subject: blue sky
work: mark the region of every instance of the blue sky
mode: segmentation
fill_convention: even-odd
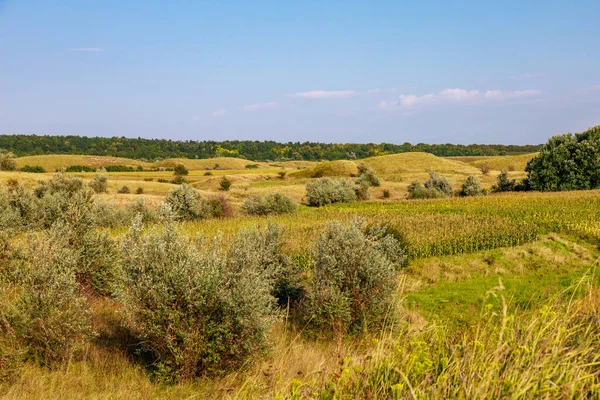
[[[554,134],[581,130],[600,123],[600,1],[450,1],[194,1],[54,1],[0,0],[0,133],[70,134],[204,140],[244,139],[290,141],[428,143],[541,143]]]

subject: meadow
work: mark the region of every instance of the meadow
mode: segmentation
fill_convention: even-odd
[[[38,156],[17,158],[17,165],[41,165],[47,173],[0,171],[1,186],[22,184],[25,191],[37,187],[38,181],[51,179],[55,170],[78,164],[98,168],[117,165],[136,167],[132,172],[98,172],[108,177],[106,193],[94,194],[92,202],[109,210],[125,210],[142,200],[149,213],[156,213],[166,196],[180,185],[172,183],[174,167],[182,163],[190,172],[182,178],[204,198],[220,195],[233,207],[229,216],[176,221],[173,233],[157,218],[146,224],[139,235],[159,235],[147,242],[137,239],[133,214],[118,214],[117,221],[92,228],[116,243],[118,257],[143,268],[145,252],[137,262],[133,255],[146,245],[150,251],[173,235],[182,235],[161,250],[194,248],[187,240],[204,244],[173,262],[208,263],[202,254],[208,243],[216,243],[209,259],[227,259],[227,251],[243,253],[244,240],[262,247],[276,225],[282,250],[269,263],[285,256],[293,273],[292,282],[307,293],[305,300],[283,304],[265,334],[265,348],[252,353],[235,366],[202,372],[193,377],[166,382],[161,379],[160,360],[149,361],[124,323],[133,312],[124,296],[95,292],[83,284],[80,301],[87,303],[92,333],[78,352],[54,365],[19,356],[18,372],[9,377],[11,354],[30,350],[13,344],[4,337],[0,343],[1,396],[8,399],[48,399],[93,398],[102,399],[193,398],[359,399],[364,398],[595,398],[600,396],[600,326],[598,314],[600,291],[597,263],[600,256],[600,191],[490,193],[482,196],[416,200],[406,200],[408,185],[415,179],[425,180],[432,168],[448,178],[457,192],[470,174],[479,178],[484,189],[492,188],[501,169],[508,169],[510,178],[523,179],[525,163],[532,155],[479,158],[442,158],[423,153],[404,153],[350,161],[314,162],[258,162],[227,158],[195,160],[174,159],[151,163],[124,159],[87,156]],[[352,226],[358,218],[364,228],[379,225],[392,228],[404,252],[392,275],[394,284],[376,325],[365,322],[358,330],[338,331],[336,323],[316,325],[319,313],[309,314],[311,295],[316,296],[318,245],[340,232],[330,232],[332,220],[340,223],[336,228]],[[307,207],[306,184],[323,177],[356,177],[360,164],[367,164],[381,180],[380,186],[369,187],[370,200],[316,207]],[[6,271],[12,260],[27,259],[27,243],[43,243],[44,228],[28,226],[22,229],[5,229],[7,237],[0,252],[4,286],[0,299],[1,318],[10,318],[10,306],[22,289],[12,281],[21,273]],[[299,205],[294,213],[268,216],[250,216],[242,210],[247,198],[276,192],[288,196]],[[97,172],[74,172],[66,174],[90,183]],[[385,246],[367,234],[365,243],[385,255]],[[165,271],[174,287],[187,285]],[[220,190],[223,176],[232,183],[228,191]],[[268,232],[253,243],[251,231]],[[5,336],[17,325],[2,323]],[[71,213],[68,218],[85,221],[85,216]],[[247,262],[251,264],[264,256],[250,255]],[[257,278],[248,289],[261,286]],[[131,193],[117,193],[126,185]],[[484,162],[490,169],[484,173],[480,167]],[[254,316],[255,308],[244,311]]]

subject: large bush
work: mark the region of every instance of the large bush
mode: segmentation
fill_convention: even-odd
[[[323,206],[328,204],[350,202],[357,200],[355,185],[352,181],[342,178],[338,179],[334,179],[326,177],[317,180],[313,182],[307,183],[306,187],[307,193],[306,197],[309,205],[314,206]]]
[[[339,222],[331,222],[320,236],[312,253],[314,264],[314,271],[309,289],[307,309],[310,321],[323,329],[333,331],[340,335],[344,332],[362,331],[379,324],[386,316],[390,310],[394,290],[397,286],[395,270],[405,259],[401,245],[392,235],[386,234],[384,228],[373,228],[366,230],[362,221],[358,220],[345,225]]]
[[[407,199],[424,199],[437,198],[441,198],[445,197],[444,193],[436,189],[432,188],[427,188],[422,185],[420,181],[413,181],[408,187]]]
[[[166,381],[189,379],[208,373],[219,372],[238,367],[265,347],[268,332],[274,319],[275,300],[271,293],[279,264],[278,254],[280,245],[273,237],[278,238],[271,227],[266,231],[247,230],[242,232],[228,245],[229,251],[225,251],[218,242],[202,243],[188,239],[171,224],[154,230],[144,236],[138,218],[124,241],[125,265],[125,280],[120,297],[125,308],[127,325],[139,339],[143,349],[154,355],[156,372],[160,378]]]
[[[205,199],[200,199],[200,193],[194,188],[184,183],[171,191],[165,198],[164,203],[172,214],[176,220],[189,220],[211,218],[216,218],[229,217],[233,215],[233,208],[227,199],[223,196],[215,196]]]
[[[102,175],[95,175],[93,179],[90,181],[89,186],[97,193],[106,193],[108,188],[108,179],[106,176]]]
[[[514,179],[510,179],[507,171],[502,169],[500,173],[497,177],[497,181],[492,187],[492,192],[503,192],[514,191],[516,186],[516,182]]]
[[[473,175],[469,175],[466,180],[463,184],[461,190],[461,196],[477,196],[483,193],[479,179]]]
[[[280,193],[273,193],[275,194],[261,195],[255,195],[246,199],[243,204],[242,207],[243,212],[249,215],[257,215],[264,216],[274,214],[285,214],[294,213],[296,210],[296,205],[292,199]]]
[[[424,185],[426,189],[431,189],[438,190],[446,196],[452,196],[454,193],[452,185],[449,180],[435,171],[431,170],[429,172],[430,178]]]
[[[542,149],[538,156],[529,161],[526,167],[528,175],[528,182],[532,190],[555,191],[600,188],[600,125],[578,134],[565,134],[552,137]]]
[[[16,170],[16,163],[14,154],[10,152],[3,150],[0,149],[0,170],[5,171],[11,171]]]
[[[78,253],[68,245],[68,228],[64,225],[58,224],[41,236],[30,236],[26,250],[22,254],[9,279],[18,294],[13,302],[3,302],[1,311],[5,321],[31,358],[44,365],[55,366],[80,354],[93,336],[90,313],[86,298],[82,294],[76,277],[78,260]]]

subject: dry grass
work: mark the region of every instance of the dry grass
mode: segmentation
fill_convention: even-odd
[[[174,167],[179,164],[184,165],[189,171],[198,170],[212,170],[216,169],[231,170],[245,170],[247,165],[251,165],[254,164],[259,165],[259,168],[270,168],[270,166],[266,163],[252,161],[243,159],[226,157],[218,157],[220,158],[196,159],[174,158],[164,160],[156,163],[156,166],[161,167]]]
[[[466,175],[472,174],[475,175],[481,174],[479,170],[467,164],[457,161],[450,160],[427,153],[415,152],[405,153],[381,156],[364,159],[359,161],[370,166],[378,174],[423,173],[432,169],[442,173],[447,173]]]
[[[531,153],[515,156],[501,156],[495,157],[485,158],[471,162],[470,164],[478,168],[482,165],[486,164],[493,170],[505,170],[524,171],[528,161],[538,155],[540,153]]]
[[[319,163],[309,168],[295,172],[290,173],[290,177],[295,179],[300,178],[338,177],[349,177],[357,174],[358,170],[356,163],[352,161],[342,160],[336,161],[328,161]]]
[[[81,165],[96,168],[115,165],[136,166],[141,166],[145,168],[151,168],[153,164],[126,158],[101,156],[81,155],[40,155],[38,156],[32,156],[20,157],[16,159],[17,167],[20,168],[26,165],[43,167],[48,172],[54,172],[63,168],[75,165]]]

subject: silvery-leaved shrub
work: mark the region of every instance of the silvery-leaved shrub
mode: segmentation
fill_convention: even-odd
[[[15,155],[11,152],[7,151],[3,149],[0,149],[0,171],[11,171],[16,170],[16,164]]]
[[[355,189],[355,184],[350,180],[344,178],[334,179],[326,177],[317,180],[313,182],[307,183],[306,188],[307,193],[306,198],[309,205],[314,206],[323,206],[329,204],[351,202],[357,200]]]
[[[22,257],[18,260],[9,280],[17,289],[18,296],[9,303],[2,303],[2,313],[7,323],[18,339],[21,346],[26,349],[28,357],[43,365],[56,366],[81,354],[94,335],[91,323],[91,315],[86,298],[82,294],[76,277],[78,258],[78,253],[68,245],[68,227],[58,222],[48,231],[40,235],[30,234]]]
[[[168,382],[191,379],[207,373],[218,373],[236,368],[265,348],[268,332],[276,316],[275,300],[271,293],[279,264],[277,233],[270,227],[267,231],[245,230],[225,246],[217,239],[207,242],[189,239],[172,222],[157,226],[145,235],[138,217],[123,242],[124,265],[124,280],[119,297],[124,306],[127,326],[138,339],[143,349],[153,355],[156,375],[162,380]]]
[[[483,193],[479,179],[472,175],[468,175],[466,182],[462,184],[461,195],[464,196],[477,196]]]
[[[191,220],[201,218],[202,213],[199,205],[200,193],[194,188],[186,184],[182,184],[168,193],[164,200],[164,204],[168,205],[175,218],[179,220]]]
[[[420,199],[443,198],[447,196],[441,191],[435,188],[428,188],[423,186],[420,181],[414,181],[407,187],[407,199]]]
[[[233,215],[233,209],[228,200],[223,196],[215,196],[208,198],[202,199],[199,192],[194,188],[186,184],[182,184],[170,192],[165,198],[164,203],[169,209],[173,216],[177,220],[188,220],[212,218],[218,218],[229,217]]]
[[[272,193],[274,194],[260,195],[256,195],[246,198],[242,206],[243,212],[249,215],[253,215],[264,216],[274,214],[293,214],[296,210],[296,203],[290,198],[280,193]]]
[[[108,180],[107,176],[103,175],[95,175],[91,181],[90,180],[89,186],[97,193],[106,193],[108,189]]]
[[[441,192],[446,196],[453,196],[454,192],[452,185],[448,179],[440,174],[433,170],[429,170],[430,179],[425,182],[424,186],[428,189],[433,189],[437,190]]]
[[[376,187],[380,186],[380,181],[378,177],[376,176],[374,171],[368,166],[364,164],[362,164],[358,166],[358,178],[365,181],[369,183],[370,186],[374,186]]]
[[[397,263],[403,262],[402,248],[393,249],[398,244],[392,235],[384,235],[383,229],[372,229],[370,233],[365,233],[365,225],[360,219],[349,223],[331,222],[320,236],[312,252],[314,267],[312,279],[309,288],[306,310],[308,321],[324,331],[333,332],[339,335],[345,332],[353,332],[364,331],[381,323],[390,310],[394,291],[397,286],[396,279]]]
[[[80,242],[76,242],[77,246],[73,249],[78,252],[76,275],[78,282],[88,289],[99,295],[107,296],[113,294],[121,277],[120,261],[117,243],[107,234],[109,233],[94,229],[84,233]]]
[[[14,188],[10,188],[7,190],[0,190],[0,231],[19,231],[24,225],[24,219],[20,207],[15,204],[15,201],[19,201],[24,198],[19,196],[14,192]],[[30,202],[25,199],[25,202],[21,203],[21,207],[25,207],[24,214],[28,213]],[[25,192],[23,187],[21,186],[23,193]]]
[[[39,198],[43,197],[46,193],[52,194],[56,193],[73,194],[83,189],[84,183],[81,178],[76,177],[61,173],[56,173],[50,180],[40,180],[34,190],[36,196]]]

